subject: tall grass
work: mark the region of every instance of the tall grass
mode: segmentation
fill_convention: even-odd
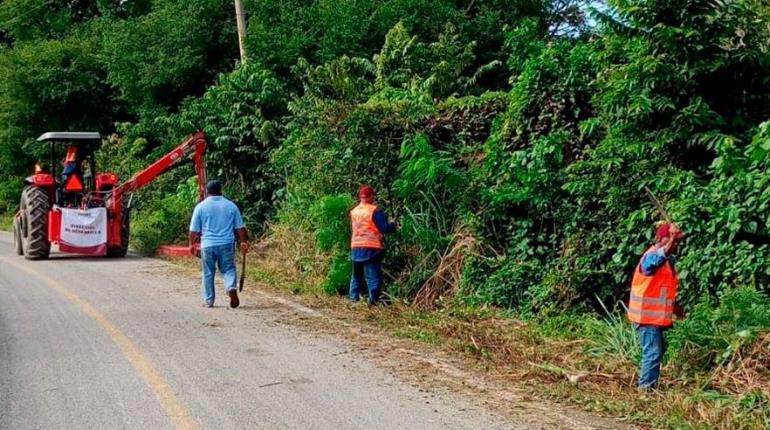
[[[606,318],[602,320],[589,319],[586,323],[586,335],[591,341],[585,352],[595,356],[612,356],[632,361],[637,364],[641,358],[641,350],[637,336],[632,324],[625,318],[625,313],[610,312],[601,300],[599,300],[606,314]],[[625,304],[622,309],[626,310]]]

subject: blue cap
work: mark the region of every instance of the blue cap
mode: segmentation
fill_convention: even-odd
[[[217,195],[222,194],[222,184],[219,180],[213,179],[215,180],[210,180],[206,185],[206,192],[209,194],[213,194]]]

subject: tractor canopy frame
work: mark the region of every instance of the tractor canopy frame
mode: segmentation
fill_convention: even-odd
[[[78,152],[78,166],[84,159],[88,163],[90,175],[83,175],[88,190],[96,190],[96,181],[95,174],[97,171],[96,161],[94,155],[94,151],[101,143],[102,137],[99,132],[47,132],[38,137],[37,141],[44,142],[49,144],[49,166],[52,177],[56,180],[57,176],[57,165],[61,163],[57,158],[57,146],[62,145],[66,145],[69,147],[76,147]]]

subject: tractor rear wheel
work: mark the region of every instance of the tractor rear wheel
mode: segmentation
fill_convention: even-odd
[[[21,201],[21,209],[22,215],[20,236],[21,234],[23,252],[26,258],[32,260],[46,259],[49,255],[51,246],[48,240],[48,215],[50,208],[50,204],[48,195],[46,191],[40,188],[33,186],[29,186],[23,190]]]
[[[20,217],[15,216],[13,222],[13,236],[14,248],[16,252],[20,256],[24,254],[23,248],[22,231],[20,223]]]

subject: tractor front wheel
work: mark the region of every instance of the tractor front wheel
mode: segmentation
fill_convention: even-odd
[[[40,188],[34,186],[30,186],[24,189],[21,199],[21,225],[20,234],[22,241],[22,248],[26,259],[33,260],[45,259],[49,256],[51,244],[48,240],[48,215],[50,208],[50,204],[48,195],[46,191]]]
[[[20,256],[24,254],[23,247],[22,233],[21,224],[21,217],[15,215],[13,222],[13,238],[14,248],[16,252]]]

